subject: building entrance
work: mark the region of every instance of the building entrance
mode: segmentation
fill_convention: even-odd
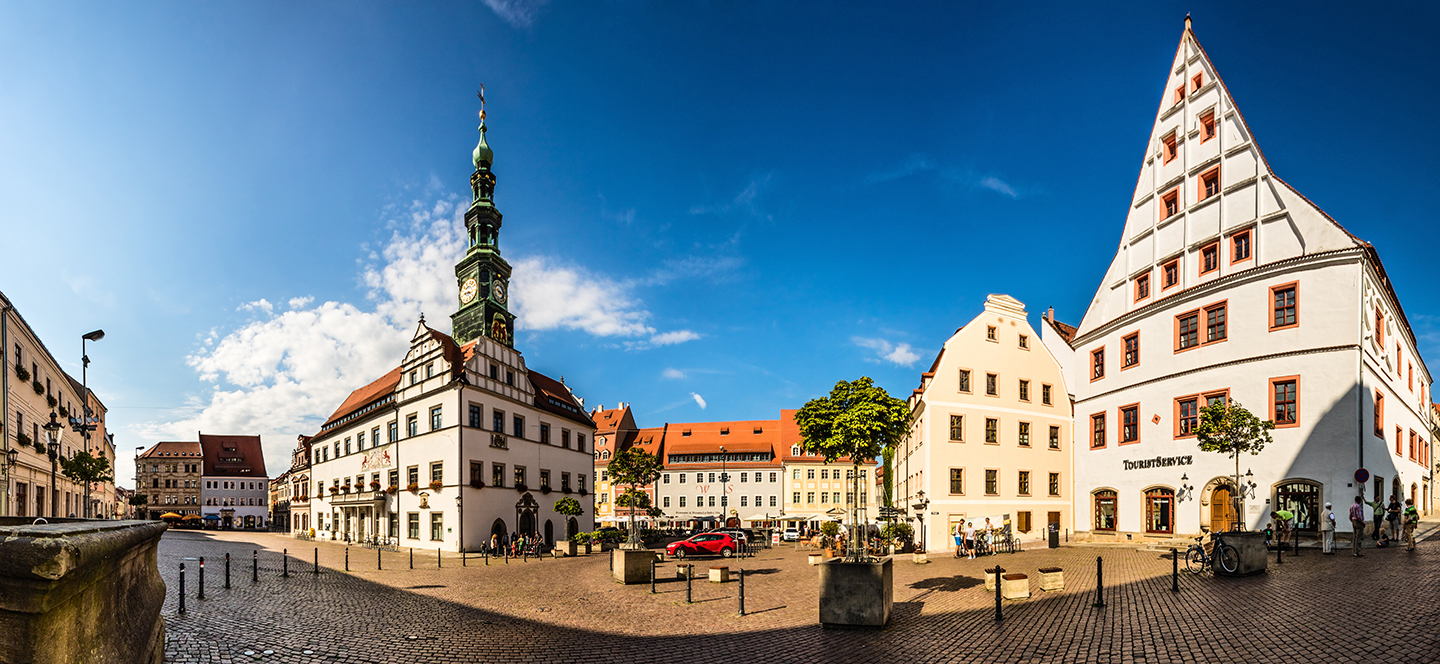
[[[1235,497],[1231,487],[1222,485],[1217,487],[1212,491],[1210,503],[1211,514],[1210,525],[1211,532],[1228,532],[1234,527],[1236,520]]]

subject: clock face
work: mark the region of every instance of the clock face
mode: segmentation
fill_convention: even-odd
[[[478,293],[478,282],[473,278],[468,278],[462,285],[459,293],[462,304],[468,304],[474,300]]]
[[[496,301],[503,304],[506,300],[506,293],[504,284],[497,279],[492,286],[492,290],[494,298]]]

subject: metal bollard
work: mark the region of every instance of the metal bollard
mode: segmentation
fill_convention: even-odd
[[[413,564],[414,566],[413,557],[413,546],[409,550],[409,568],[413,570],[414,569]]]
[[[441,549],[437,547],[437,570],[442,566],[441,561]]]
[[[1172,547],[1171,551],[1172,555],[1172,592],[1179,592],[1178,581],[1178,550]]]
[[[312,572],[315,576],[319,574],[318,567],[318,546],[314,550],[314,564]]]
[[[609,558],[609,571],[613,572],[613,560],[615,555],[613,549]]]
[[[225,569],[224,586],[227,590],[231,588],[230,581],[230,562],[231,558],[229,553],[226,551],[225,558]]]
[[[205,599],[204,586],[204,578],[205,560],[202,555],[199,559],[199,571],[198,592],[197,599]]]
[[[739,568],[739,590],[738,594],[739,602],[739,616],[746,616],[745,605],[745,586],[744,581],[745,577],[744,568]]]
[[[252,582],[258,582],[258,550],[252,550]],[[228,557],[227,559],[227,582],[228,580]]]
[[[657,559],[652,559],[652,564],[650,586],[650,594],[656,594],[656,577],[658,561]]]
[[[995,567],[995,590],[996,594],[995,599],[995,620],[999,621],[1003,620],[1002,605],[1002,596],[1003,576],[1004,570],[997,564]]]
[[[1097,587],[1096,602],[1091,606],[1099,608],[1105,607],[1103,595],[1103,558],[1097,555]]]
[[[461,550],[462,560],[462,567],[469,567],[467,562],[468,558],[467,552]]]
[[[186,613],[185,600],[185,564],[181,561],[179,568],[179,607],[178,612],[182,615]]]
[[[344,565],[345,571],[349,572],[349,561],[348,563],[349,555],[349,548],[348,545],[345,549]]]
[[[377,545],[377,571],[382,570],[382,551],[384,550]]]
[[[694,565],[692,563],[687,565],[686,582],[686,604],[692,603],[692,591],[693,569]]]
[[[288,549],[282,549],[282,578],[289,578],[288,569]]]

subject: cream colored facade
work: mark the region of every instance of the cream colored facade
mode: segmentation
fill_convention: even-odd
[[[927,551],[954,550],[953,530],[966,519],[980,528],[988,516],[998,528],[1008,516],[1014,533],[1023,540],[1042,537],[1048,522],[1073,530],[1072,493],[1073,454],[1071,447],[1072,410],[1061,365],[1041,341],[1039,333],[1030,326],[1024,304],[1006,295],[990,295],[983,313],[958,330],[946,343],[908,402],[912,424],[896,455],[894,492],[897,506],[906,506],[913,515],[917,504],[929,499],[922,518]]]
[[[847,457],[828,464],[822,457],[802,449],[803,437],[795,421],[796,410],[782,410],[780,422],[781,446],[776,451],[781,465],[783,516],[789,520],[799,517],[804,519],[801,523],[816,528],[823,522],[842,518],[847,521],[850,507],[855,507],[863,511],[863,520],[873,522],[877,519],[880,497],[873,492],[873,478],[879,467],[873,459],[860,464],[861,480],[858,493],[848,474],[854,467]]]

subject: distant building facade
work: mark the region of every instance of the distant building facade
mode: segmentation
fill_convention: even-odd
[[[198,438],[203,457],[201,500],[201,512],[206,520],[223,529],[262,529],[267,527],[269,514],[268,504],[269,487],[260,435],[213,435],[201,433]]]
[[[201,484],[203,469],[203,453],[198,442],[158,442],[136,458],[136,496],[145,496],[145,504],[136,507],[137,518],[158,519],[165,513],[201,516]]]

